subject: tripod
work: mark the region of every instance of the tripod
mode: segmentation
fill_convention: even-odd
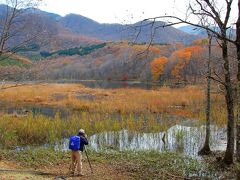
[[[85,153],[89,164],[90,170],[91,168],[91,172],[93,175],[93,170],[89,159],[88,154],[86,150],[86,148],[84,148]]]

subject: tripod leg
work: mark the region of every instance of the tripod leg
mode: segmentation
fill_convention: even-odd
[[[85,153],[89,164],[90,170],[91,168],[91,172],[93,175],[93,170],[88,156],[86,149],[84,148]]]

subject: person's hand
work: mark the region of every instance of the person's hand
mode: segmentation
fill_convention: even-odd
[[[81,136],[87,138],[87,135],[85,134],[81,134]]]

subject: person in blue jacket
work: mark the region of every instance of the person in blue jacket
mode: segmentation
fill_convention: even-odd
[[[80,146],[79,151],[73,151],[72,149],[72,155],[71,153],[72,159],[72,163],[71,168],[72,166],[71,173],[74,174],[76,166],[77,168],[78,174],[76,175],[80,175],[82,176],[84,175],[82,171],[82,155],[84,148],[85,145],[88,145],[88,142],[87,137],[84,130],[82,129],[80,129],[78,133],[78,135],[80,138]]]

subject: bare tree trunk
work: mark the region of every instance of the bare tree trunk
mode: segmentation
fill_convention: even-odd
[[[236,148],[237,162],[239,162],[240,164],[240,0],[238,0],[238,12],[239,14],[238,19],[236,25],[236,41],[237,55],[238,65],[237,82],[237,112],[236,129]],[[240,171],[239,174],[240,176]]]
[[[212,36],[209,32],[208,34],[209,43],[208,46],[208,53],[207,70],[207,85],[206,102],[206,133],[205,142],[203,147],[199,152],[198,154],[202,155],[206,155],[211,153],[210,147],[209,142],[210,144],[210,122],[211,104],[211,97],[210,93],[211,89],[211,48]]]
[[[227,128],[227,147],[224,158],[224,163],[228,164],[232,164],[233,163],[234,145],[234,112],[233,95],[233,91],[231,82],[231,78],[229,64],[228,53],[227,44],[227,40],[223,39],[225,40],[222,40],[222,54],[224,62],[225,80],[225,88],[226,92],[225,97],[227,108],[227,121],[228,119]]]

